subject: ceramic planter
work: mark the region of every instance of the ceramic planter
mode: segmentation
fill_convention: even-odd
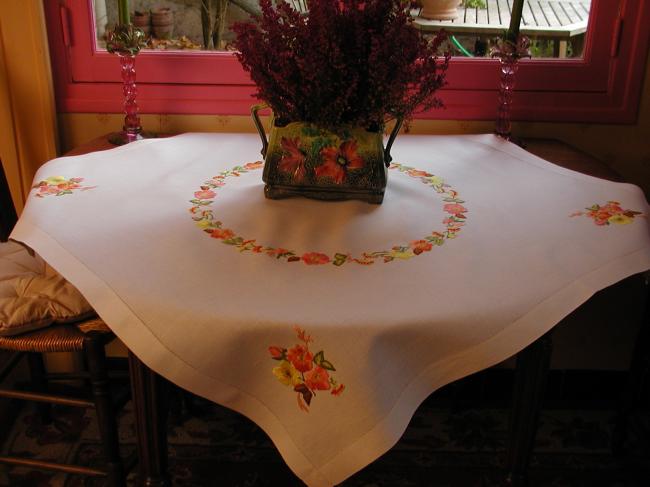
[[[257,113],[263,107],[257,106],[252,108],[252,115],[261,137],[263,146],[262,153],[265,158],[263,177],[266,198],[276,199],[297,196],[326,200],[338,200],[357,199],[377,204],[382,203],[387,181],[387,167],[391,160],[390,149],[402,123],[397,122],[384,149],[383,144],[383,135],[381,131],[373,132],[361,127],[345,126],[334,128],[325,128],[311,123],[293,122],[283,126],[273,125],[268,142]]]

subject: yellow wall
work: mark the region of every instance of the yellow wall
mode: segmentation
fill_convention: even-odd
[[[20,210],[26,194],[30,187],[36,169],[57,154],[56,119],[51,70],[41,0],[8,1],[3,0],[0,10],[0,156],[7,175],[16,207]]]
[[[513,124],[513,133],[520,136],[552,138],[562,140],[602,160],[629,181],[639,185],[650,195],[650,56],[646,63],[646,74],[637,123],[632,125],[569,123],[540,123],[522,122]],[[173,134],[192,131],[209,132],[220,132],[235,131],[254,132],[255,128],[248,116],[174,115],[142,115],[142,123],[146,130]],[[59,123],[62,139],[62,147],[67,150],[121,127],[124,118],[119,114],[93,114],[67,113],[59,115]],[[493,123],[488,121],[414,121],[411,133],[451,134],[456,133],[484,133],[493,131]]]

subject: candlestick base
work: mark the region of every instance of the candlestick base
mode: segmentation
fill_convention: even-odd
[[[135,141],[153,138],[158,138],[158,135],[156,133],[150,132],[129,133],[125,131],[110,133],[107,140],[112,144],[117,145],[123,145]]]

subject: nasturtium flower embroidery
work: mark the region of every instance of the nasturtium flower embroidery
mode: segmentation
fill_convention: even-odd
[[[390,169],[398,171],[430,187],[442,198],[445,217],[442,221],[444,227],[429,234],[401,245],[395,245],[388,250],[366,251],[357,256],[346,252],[337,252],[332,255],[314,251],[300,252],[287,248],[269,246],[258,243],[256,239],[244,238],[215,218],[211,205],[217,196],[217,190],[224,186],[228,178],[235,177],[263,167],[263,162],[259,161],[245,164],[223,172],[204,182],[191,200],[192,206],[189,211],[196,225],[211,237],[235,248],[242,253],[264,254],[275,259],[290,263],[299,262],[311,266],[333,265],[338,266],[349,263],[355,263],[361,265],[371,265],[377,262],[388,262],[411,259],[444,244],[447,240],[456,238],[466,223],[468,210],[464,200],[460,199],[457,191],[453,189],[440,177],[421,170],[395,163],[391,164]],[[296,140],[285,139],[282,144],[285,151],[284,169],[290,172],[301,171],[302,153]],[[332,165],[335,157],[343,157],[349,166],[344,170],[357,168],[362,163],[357,159],[356,146],[348,146],[344,144],[337,148],[333,146],[328,154]],[[336,179],[340,174],[338,170],[330,172],[326,171],[328,175]]]
[[[93,189],[97,186],[83,186],[80,184],[85,178],[77,177],[67,179],[62,176],[51,176],[39,182],[31,188],[39,190],[35,194],[36,197],[43,198],[50,195],[59,196],[71,194],[76,190],[86,191],[87,190]]]
[[[331,373],[336,371],[333,364],[326,359],[322,350],[314,354],[310,349],[310,345],[313,341],[312,337],[297,325],[294,329],[300,342],[290,348],[275,346],[270,346],[268,350],[273,360],[279,361],[279,365],[272,369],[273,374],[281,384],[292,387],[293,391],[297,393],[297,400],[299,408],[308,413],[312,400],[316,395],[318,391],[328,391],[335,396],[340,396],[346,387],[337,381]]]
[[[570,215],[571,217],[580,216],[586,216],[593,219],[594,223],[599,226],[606,226],[611,224],[622,225],[633,223],[635,217],[644,216],[641,212],[622,208],[620,203],[616,201],[609,201],[604,205],[595,204],[585,209],[587,211],[579,211]]]

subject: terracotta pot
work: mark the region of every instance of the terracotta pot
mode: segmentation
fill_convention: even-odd
[[[142,12],[136,10],[132,16],[133,24],[137,27],[141,29],[146,35],[149,35],[151,30],[151,16],[149,11]]]
[[[174,20],[173,13],[170,8],[159,8],[153,10],[151,15],[154,34],[158,39],[168,39],[172,37]]]
[[[419,16],[427,19],[438,20],[455,20],[458,16],[458,10],[459,0],[421,0],[422,6]]]

